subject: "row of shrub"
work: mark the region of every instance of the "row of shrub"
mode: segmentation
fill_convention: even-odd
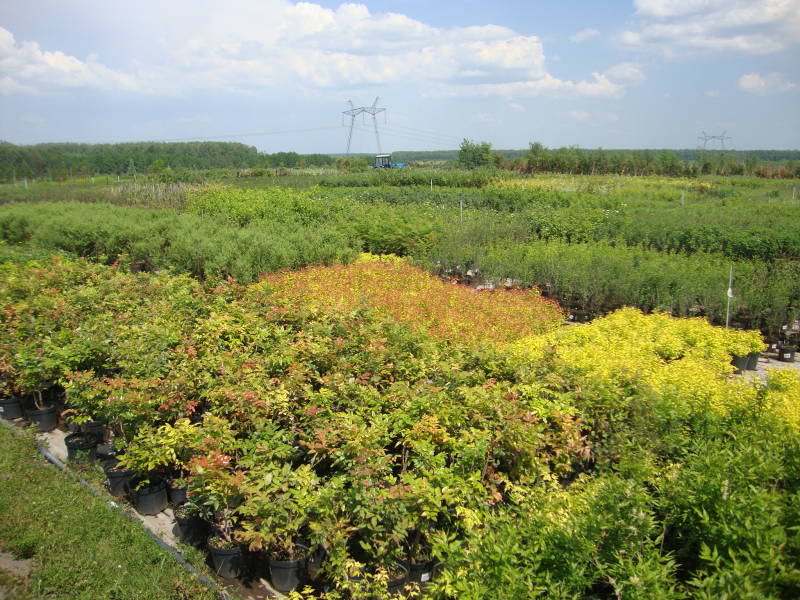
[[[349,261],[360,251],[410,256],[433,271],[462,275],[478,270],[486,279],[514,279],[526,286],[541,286],[544,292],[569,307],[598,315],[623,305],[665,309],[677,315],[701,314],[723,323],[727,312],[727,275],[732,265],[735,277],[733,315],[736,322],[770,331],[797,317],[800,303],[797,281],[799,237],[790,217],[797,208],[785,206],[788,217],[769,208],[770,197],[749,201],[739,194],[762,190],[748,180],[726,182],[628,181],[613,177],[597,177],[575,182],[559,177],[506,181],[503,186],[477,190],[446,188],[430,191],[424,188],[298,189],[275,187],[264,190],[237,189],[218,185],[176,190],[168,203],[183,212],[117,206],[52,203],[0,206],[0,240],[23,242],[112,262],[120,257],[145,270],[170,267],[199,277],[230,276],[249,283],[270,270]],[[154,189],[130,188],[134,202],[152,206]],[[691,199],[686,207],[676,200],[679,189]],[[640,195],[627,203],[626,194]],[[736,196],[735,205],[722,206]]]
[[[491,291],[452,285],[394,255],[380,256],[364,254],[353,265],[316,266],[297,271],[284,271],[266,276],[263,281],[277,298],[303,302],[310,307],[350,311],[362,307],[378,308],[408,326],[431,334],[438,338],[475,344],[506,343],[532,333],[542,333],[559,327],[564,322],[564,315],[555,301],[543,298],[536,289]]]
[[[788,185],[743,179],[727,181],[643,180],[615,177],[585,177],[578,181],[563,176],[500,180],[485,188],[409,186],[351,187],[336,188],[272,186],[258,190],[213,184],[201,186],[122,183],[113,187],[40,185],[30,190],[5,186],[0,201],[61,200],[95,202],[177,209],[203,214],[221,215],[241,225],[260,219],[297,220],[340,218],[344,223],[370,209],[384,208],[381,218],[400,213],[409,221],[412,207],[425,214],[435,209],[444,225],[455,226],[460,222],[460,207],[464,209],[466,218],[482,222],[498,218],[497,212],[508,214],[502,218],[529,239],[556,239],[570,242],[606,240],[625,245],[642,245],[659,251],[716,252],[735,259],[796,260],[800,255],[800,237],[794,224],[800,216],[800,205],[792,201]]]
[[[241,225],[259,219],[317,219],[359,214],[361,210],[375,210],[377,206],[394,207],[392,212],[408,214],[404,207],[412,205],[421,213],[436,208],[445,226],[453,227],[460,222],[459,211],[465,208],[468,219],[482,223],[499,218],[509,222],[528,239],[555,239],[569,242],[608,241],[626,245],[642,245],[656,250],[688,253],[713,252],[737,259],[775,260],[800,258],[800,233],[793,225],[800,216],[800,205],[782,201],[776,211],[775,199],[770,197],[755,198],[752,191],[740,198],[739,191],[728,185],[709,184],[689,186],[678,191],[676,184],[616,185],[612,180],[608,189],[603,189],[602,178],[597,183],[586,189],[565,190],[558,187],[563,181],[527,188],[517,186],[477,189],[410,187],[405,188],[381,187],[329,190],[314,187],[305,189],[273,188],[262,190],[244,190],[218,185],[195,189],[188,194],[187,210],[207,214],[222,214]],[[705,196],[715,190],[730,191],[736,199]]]
[[[421,594],[436,599],[546,596],[552,598],[789,598],[800,592],[800,538],[797,530],[800,452],[797,421],[800,380],[792,371],[773,373],[765,382],[731,378],[730,355],[761,350],[759,334],[720,330],[703,322],[625,310],[593,323],[520,339],[509,347],[439,341],[387,318],[379,309],[310,309],[307,302],[275,299],[266,283],[244,287],[229,281],[205,286],[184,276],[134,274],[115,268],[57,259],[23,266],[10,261],[0,266],[0,371],[5,395],[27,396],[46,389],[64,390],[73,420],[99,420],[112,430],[124,466],[135,471],[140,485],[166,476],[181,477],[188,487],[189,511],[212,522],[217,541],[283,560],[297,557],[300,539],[324,557],[319,578],[301,593],[305,598],[388,597],[386,580],[399,560],[411,565],[438,562],[435,579]]]
[[[23,242],[55,251],[62,251],[108,263],[122,260],[136,269],[151,271],[170,268],[200,278],[231,276],[245,282],[256,280],[260,274],[283,268],[297,268],[310,264],[332,264],[351,260],[359,248],[347,233],[333,226],[317,223],[312,227],[289,221],[251,224],[243,227],[229,223],[225,218],[216,219],[170,211],[99,204],[38,203],[6,205],[0,212],[0,239],[12,244]]]
[[[643,310],[665,310],[677,316],[704,316],[718,324],[725,324],[728,308],[727,292],[731,267],[733,271],[733,296],[730,300],[732,322],[773,333],[800,316],[800,263],[793,261],[770,263],[759,261],[732,261],[718,254],[697,253],[692,255],[660,252],[640,247],[613,246],[607,243],[567,243],[559,241],[541,241],[491,244],[491,238],[478,245],[475,241],[488,232],[484,229],[474,232],[466,228],[443,237],[436,246],[417,258],[424,266],[447,276],[465,277],[478,271],[482,277],[500,284],[508,280],[517,285],[539,287],[544,295],[558,300],[563,306],[596,316],[627,305],[639,307]]]

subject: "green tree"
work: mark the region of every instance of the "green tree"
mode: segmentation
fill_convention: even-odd
[[[479,143],[465,138],[461,143],[458,155],[458,162],[460,166],[471,169],[473,168],[490,166],[492,163],[492,158],[491,143],[483,141]]]

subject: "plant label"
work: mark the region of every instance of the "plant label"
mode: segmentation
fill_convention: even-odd
[[[420,577],[420,581],[424,583],[430,581],[431,577],[429,572],[423,572]]]

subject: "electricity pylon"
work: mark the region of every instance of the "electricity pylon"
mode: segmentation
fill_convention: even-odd
[[[706,151],[708,142],[713,140],[717,140],[720,142],[720,146],[721,150],[725,150],[725,140],[733,139],[731,137],[726,135],[728,131],[724,131],[721,135],[709,135],[703,130],[702,135],[698,136],[698,140],[702,142],[702,149]]]
[[[372,106],[354,107],[352,100],[347,100],[351,108],[341,113],[350,117],[350,123],[347,143],[346,154],[350,154],[350,150],[355,119],[360,113],[364,119],[364,115],[368,114],[372,116],[373,123],[377,146],[379,155],[382,152],[377,125],[376,115],[387,110],[377,106],[380,97],[376,97]]]

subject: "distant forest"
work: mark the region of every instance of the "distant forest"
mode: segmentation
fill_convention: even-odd
[[[372,161],[371,155],[359,154],[345,158],[340,155],[300,154],[294,152],[262,153],[252,146],[229,142],[143,142],[112,144],[52,143],[32,145],[17,145],[0,141],[0,181],[28,179],[48,179],[58,181],[73,177],[116,174],[123,175],[161,173],[166,169],[183,173],[222,168],[247,169],[339,166],[368,168]],[[530,172],[654,174],[698,174],[702,173],[755,174],[766,176],[796,176],[800,167],[800,151],[796,150],[626,150],[587,150],[575,147],[548,149],[537,143],[524,150],[491,150],[491,166]],[[459,149],[439,151],[397,151],[393,153],[394,161],[408,163],[437,162],[459,165]]]
[[[674,149],[605,149],[589,150],[576,147],[565,147],[558,150],[575,150],[586,153],[602,152],[607,155],[642,155],[647,154],[654,156],[667,152],[675,155],[679,160],[698,162],[702,159],[711,156],[725,155],[730,160],[736,162],[744,162],[748,157],[755,158],[762,162],[777,163],[790,160],[800,161],[800,150],[726,150]],[[452,150],[422,151],[397,151],[393,153],[393,158],[399,162],[410,162],[453,161],[458,159],[459,149]],[[493,152],[510,159],[523,158],[527,159],[530,153],[530,149],[493,149]]]
[[[202,170],[220,168],[234,168],[324,166],[332,164],[335,160],[328,155],[318,154],[301,155],[294,152],[283,152],[272,154],[261,153],[254,147],[239,143],[223,142],[145,142],[105,144],[51,143],[23,146],[0,141],[0,179],[7,181],[13,178],[47,178],[57,180],[72,176],[89,176],[99,174],[126,174],[155,172],[168,168],[178,170]]]

